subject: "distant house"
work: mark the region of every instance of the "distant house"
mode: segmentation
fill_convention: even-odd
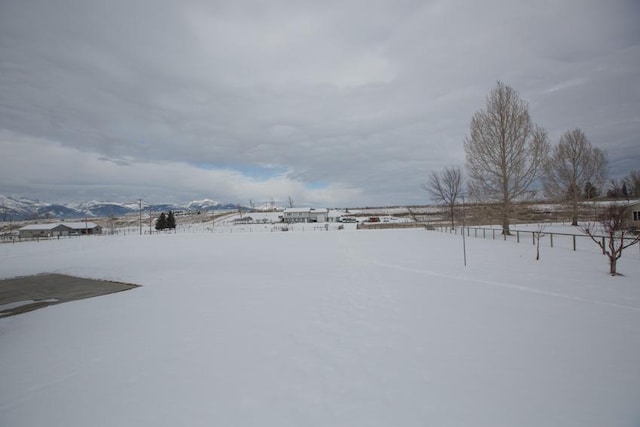
[[[45,224],[33,224],[25,226],[19,229],[19,238],[31,238],[67,236],[71,234],[72,229],[60,223],[47,223]]]
[[[102,234],[102,227],[92,222],[66,222],[64,223],[55,223],[33,224],[25,226],[19,229],[19,238],[43,238],[75,235],[88,234]]]
[[[306,223],[327,222],[328,218],[328,210],[323,208],[319,209],[311,208],[286,208],[283,213],[283,221],[286,223]]]
[[[74,232],[71,234],[87,234],[91,235],[96,234],[102,234],[102,227],[92,222],[66,222],[61,224],[68,227]]]
[[[633,230],[640,230],[640,202],[636,202],[628,206],[625,210],[629,227]]]

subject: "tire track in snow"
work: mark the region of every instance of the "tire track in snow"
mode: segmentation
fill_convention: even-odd
[[[398,270],[448,279],[453,279],[477,283],[494,287],[519,291],[539,295],[565,299],[579,302],[605,306],[627,310],[636,312],[640,312],[640,308],[621,304],[569,295],[558,292],[536,289],[524,286],[495,281],[480,279],[459,275],[453,275],[435,272],[435,271],[419,269],[395,264],[391,264],[373,260],[367,260],[369,262],[382,267]]]

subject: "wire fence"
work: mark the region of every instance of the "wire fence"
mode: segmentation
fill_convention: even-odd
[[[514,241],[517,243],[530,243],[536,246],[536,239],[540,239],[541,243],[544,239],[548,239],[548,245],[552,248],[561,248],[570,249],[574,251],[585,249],[591,250],[597,247],[589,236],[585,234],[566,233],[546,230],[547,229],[531,230],[510,230],[511,235],[503,234],[501,228],[474,227],[462,226],[453,228],[449,227],[439,226],[434,229],[441,232],[459,235],[464,233],[469,237],[495,240]],[[605,245],[607,237],[603,236],[594,236],[595,239]],[[635,239],[635,237],[624,237],[630,241]]]

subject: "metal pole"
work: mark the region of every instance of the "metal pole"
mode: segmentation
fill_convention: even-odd
[[[140,197],[139,202],[139,223],[140,235],[142,235],[142,200]]]
[[[463,227],[462,231],[463,245],[463,251],[464,265],[466,268],[467,263],[466,254],[466,245],[464,229],[465,227],[465,201],[464,194],[462,194],[463,206]]]

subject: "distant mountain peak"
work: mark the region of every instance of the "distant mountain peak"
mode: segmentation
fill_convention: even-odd
[[[94,200],[82,202],[72,202],[64,204],[50,203],[43,201],[4,195],[0,194],[0,221],[53,218],[67,219],[91,217],[98,218],[118,217],[137,212],[141,209],[139,203],[131,202],[124,203]],[[237,204],[224,204],[210,199],[194,200],[186,205],[166,204],[154,204],[142,203],[142,210],[147,211],[158,212],[172,210],[180,210],[201,212],[239,209]]]

